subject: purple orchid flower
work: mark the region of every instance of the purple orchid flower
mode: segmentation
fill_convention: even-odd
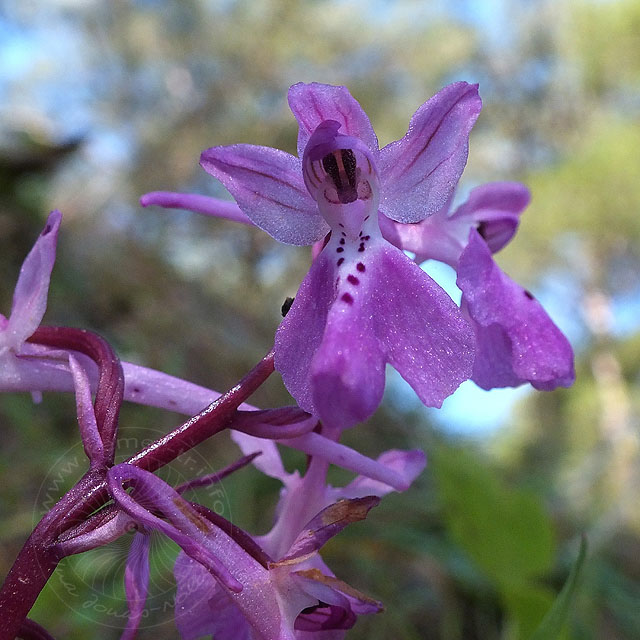
[[[450,198],[465,165],[468,153],[468,136],[482,105],[475,85],[459,82],[446,87],[416,111],[405,136],[381,149],[366,114],[345,87],[298,83],[289,90],[289,104],[299,124],[298,158],[277,149],[247,145],[211,148],[203,152],[200,164],[227,187],[246,217],[280,241],[293,244],[311,244],[331,233],[321,254],[316,258],[276,336],[275,362],[287,388],[301,407],[334,427],[345,428],[367,419],[376,409],[383,395],[386,362],[398,370],[426,405],[437,407],[472,373],[474,346],[473,332],[450,297],[407,257],[382,237],[379,220],[386,217],[404,223],[414,223],[436,213]],[[164,193],[145,201],[177,205],[181,198]],[[212,214],[211,207],[198,204],[197,210]]]
[[[50,279],[55,259],[57,238],[62,216],[56,209],[50,213],[44,228],[22,265],[14,293],[12,307],[9,319],[0,314],[0,361],[4,369],[12,366],[11,357],[21,352],[25,342],[38,327],[45,313]]]
[[[544,390],[571,386],[575,378],[573,351],[567,339],[553,322],[537,300],[500,270],[491,257],[509,242],[517,230],[520,215],[529,202],[530,196],[526,187],[518,183],[488,183],[472,190],[467,201],[450,213],[451,201],[432,217],[413,225],[400,224],[387,219],[382,224],[383,235],[398,248],[416,253],[416,262],[433,259],[447,263],[458,272],[457,284],[462,291],[462,309],[474,328],[476,336],[476,351],[472,379],[483,389],[514,386],[529,382],[537,389]]]
[[[381,611],[381,604],[365,596],[335,577],[317,552],[323,544],[350,523],[363,518],[368,510],[383,496],[395,489],[391,486],[364,476],[359,476],[345,487],[335,488],[326,484],[327,463],[318,457],[312,457],[308,470],[302,478],[298,472],[286,473],[275,443],[234,431],[232,437],[245,454],[260,449],[261,455],[253,460],[253,464],[262,472],[281,481],[284,485],[276,512],[276,521],[271,531],[254,539],[269,557],[279,559],[268,563],[273,582],[283,602],[293,597],[295,615],[288,614],[291,635],[273,637],[291,637],[297,640],[340,640],[355,623],[359,615]],[[219,640],[263,638],[246,612],[202,566],[192,560],[187,553],[181,553],[176,560],[175,573],[178,589],[176,597],[176,623],[183,639],[188,640],[212,634]],[[419,451],[390,451],[381,455],[378,462],[403,478],[404,487],[409,487],[425,466],[424,454]],[[312,600],[300,611],[301,591]],[[294,592],[284,593],[284,586],[290,589],[295,585]]]
[[[355,621],[351,600],[361,600],[357,611],[380,610],[380,604],[364,596],[355,597],[356,591],[333,576],[324,574],[315,561],[316,550],[350,523],[364,519],[370,509],[378,504],[379,498],[375,496],[340,501],[322,510],[300,533],[286,556],[275,562],[253,541],[236,527],[202,506],[186,501],[179,493],[153,474],[128,464],[119,464],[107,471],[108,486],[117,506],[145,529],[155,529],[169,536],[183,548],[184,552],[177,560],[175,570],[178,587],[176,602],[176,623],[184,639],[215,633],[217,639],[251,637],[267,640],[292,640],[298,637],[295,630],[299,616],[305,629],[348,629]],[[136,534],[127,565],[125,580],[131,615],[123,638],[133,637],[143,611],[148,581],[148,535]],[[131,494],[124,490],[123,483],[132,487]],[[317,611],[329,607],[329,616]],[[204,620],[202,611],[209,611]],[[310,608],[314,614],[307,619]]]

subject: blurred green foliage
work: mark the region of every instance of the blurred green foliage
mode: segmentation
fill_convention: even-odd
[[[7,3],[0,10],[0,23],[54,30],[63,25],[81,42],[67,58],[50,42],[36,65],[15,77],[4,94],[0,146],[0,309],[7,313],[17,272],[50,207],[61,208],[64,218],[46,322],[87,327],[107,336],[122,357],[222,390],[229,387],[269,348],[284,297],[294,294],[309,262],[305,249],[279,246],[261,231],[185,214],[140,209],[136,197],[153,189],[181,189],[221,196],[224,191],[196,166],[202,148],[241,141],[295,150],[296,126],[286,106],[285,91],[293,82],[314,80],[348,85],[372,119],[382,145],[404,134],[411,111],[451,79],[479,81],[485,107],[471,138],[471,152],[462,190],[482,181],[520,179],[530,186],[534,196],[515,241],[497,259],[510,275],[550,301],[552,309],[566,320],[577,350],[578,380],[572,390],[528,394],[515,408],[509,423],[488,436],[456,438],[431,421],[432,414],[391,399],[368,424],[347,432],[345,441],[373,457],[388,448],[424,447],[431,464],[410,492],[388,496],[366,522],[351,526],[327,546],[326,560],[344,580],[386,602],[385,613],[358,621],[349,639],[506,640],[530,638],[570,574],[581,533],[587,533],[591,548],[564,635],[572,640],[633,640],[640,637],[640,447],[638,429],[640,410],[640,225],[640,6],[637,1],[542,0],[495,3],[496,16],[487,24],[485,3],[462,3],[457,11],[437,2],[288,1],[120,0],[108,3]],[[77,480],[83,468],[72,397],[48,396],[35,406],[26,394],[0,397],[0,573],[5,574],[44,506]],[[122,577],[129,540],[63,562],[32,612],[57,638],[119,638],[125,610]],[[257,534],[267,531],[280,486],[251,468],[224,482],[225,507],[231,520]],[[154,540],[152,592],[141,638],[174,638],[172,565],[177,549],[169,541]],[[121,454],[177,425],[181,417],[128,405],[122,412]],[[226,438],[216,438],[161,472],[172,482],[223,466],[238,453]],[[72,76],[84,88],[89,116],[76,126],[65,101]],[[291,401],[275,376],[254,398],[262,407]],[[47,82],[61,106],[49,112],[37,100]],[[304,457],[285,451],[288,466],[304,466]],[[348,482],[348,474],[335,471],[334,482]]]

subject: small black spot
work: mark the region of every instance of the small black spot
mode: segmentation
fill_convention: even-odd
[[[134,387],[132,390],[133,393],[140,393],[141,391],[141,389],[137,387]]]
[[[348,304],[353,304],[354,300],[350,293],[345,293],[341,296],[341,300]]]
[[[366,241],[370,240],[370,235],[367,235],[362,238],[365,242]]]
[[[524,294],[528,299],[533,300],[535,299],[534,295],[529,292],[528,290],[524,290]]]
[[[340,223],[337,224],[342,228],[344,228],[344,224]]]
[[[341,231],[341,234],[344,238],[346,235],[347,234],[343,231]]]
[[[294,297],[286,297],[285,300],[282,305],[281,309],[281,313],[283,317],[287,317],[286,316],[290,309],[294,301]]]
[[[364,219],[364,221],[368,220],[370,217],[370,215],[367,215]]]
[[[358,249],[359,252],[364,252],[365,248],[365,247],[364,243],[361,243]]]
[[[336,250],[337,253],[340,253],[344,251],[344,248],[340,246]]]
[[[358,285],[360,281],[359,280],[357,277],[351,274],[349,274],[347,278],[348,282],[354,285]]]
[[[344,245],[345,243],[345,239],[343,238],[341,238],[339,242],[341,244],[339,245]]]
[[[344,258],[342,257],[338,259],[337,264],[338,267],[341,266],[344,261]]]
[[[364,264],[360,262],[358,264],[357,262],[357,267],[356,267],[359,272],[365,272],[366,269]]]

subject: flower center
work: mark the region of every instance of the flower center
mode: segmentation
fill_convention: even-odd
[[[310,139],[303,157],[303,177],[308,190],[317,203],[321,214],[334,230],[339,226],[349,236],[355,239],[362,226],[364,219],[377,211],[378,201],[378,178],[371,152],[362,141],[355,137],[338,134],[340,124],[334,121],[324,121],[316,129]]]

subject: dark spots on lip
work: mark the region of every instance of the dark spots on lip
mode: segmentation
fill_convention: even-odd
[[[527,290],[524,290],[524,294],[528,299],[533,300],[535,299],[534,295]]]
[[[338,226],[342,228],[344,228],[344,224],[340,223],[338,223]]]
[[[353,304],[354,300],[352,295],[348,293],[345,293],[341,296],[341,300],[350,305]]]
[[[358,252],[364,252],[365,248],[365,247],[364,243],[361,243],[358,249]]]
[[[347,277],[348,282],[354,285],[358,285],[360,281],[359,280],[357,277],[351,274],[350,273]]]
[[[141,391],[142,390],[138,387],[134,387],[133,389],[132,387],[132,393],[140,393]]]
[[[337,254],[338,253],[342,253],[344,251],[344,247],[341,246],[336,249]]]
[[[370,240],[370,235],[367,235],[363,237],[362,240],[366,241]]]
[[[358,262],[356,267],[358,271],[362,273],[366,270],[365,266],[362,262]]]
[[[344,238],[346,235],[347,234],[343,231],[341,231],[341,234]]]
[[[364,219],[364,221],[368,220],[370,217],[370,215],[367,215]]]
[[[286,316],[290,309],[294,301],[294,297],[286,297],[282,305],[281,309],[281,313],[283,317],[287,317]]]
[[[341,238],[339,242],[341,244],[339,245],[344,245],[345,243],[345,238]]]
[[[344,261],[344,258],[342,257],[338,259],[337,264],[338,267],[342,265]]]

